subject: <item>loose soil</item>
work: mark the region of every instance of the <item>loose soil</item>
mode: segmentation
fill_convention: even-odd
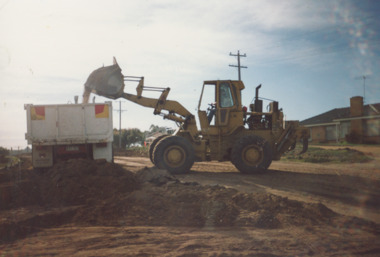
[[[31,169],[30,157],[23,157],[21,166],[0,170],[0,256],[245,256],[380,256],[378,243],[380,238],[380,151],[370,150],[361,152],[372,155],[373,160],[367,163],[341,164],[318,164],[283,162],[274,162],[267,173],[259,175],[241,175],[230,163],[196,163],[190,173],[173,176],[164,171],[155,169],[146,157],[116,157],[116,165],[100,161],[74,160],[62,162],[47,170],[39,171]]]

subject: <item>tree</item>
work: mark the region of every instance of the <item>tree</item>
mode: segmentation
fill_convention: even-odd
[[[133,144],[138,144],[143,145],[144,143],[145,137],[143,132],[136,128],[131,128],[133,129],[127,129],[123,134],[122,138],[122,142],[125,142],[126,147],[128,148]]]
[[[134,144],[139,144],[143,145],[144,143],[145,137],[143,132],[136,128],[131,128],[133,129],[122,129],[121,132],[121,148],[124,149],[129,147]],[[114,141],[113,143],[115,147],[119,147],[119,132],[118,130],[114,130]]]
[[[5,160],[5,158],[8,154],[9,156],[9,150],[5,148],[1,147],[0,148],[0,162],[4,162]]]
[[[0,147],[0,155],[8,155],[9,154],[9,150],[3,147]]]

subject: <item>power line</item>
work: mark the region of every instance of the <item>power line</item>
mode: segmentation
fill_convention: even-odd
[[[237,53],[238,54],[232,54],[230,51],[230,56],[237,56],[238,65],[228,65],[231,67],[237,67],[238,69],[238,78],[240,82],[241,79],[241,68],[247,68],[247,66],[241,66],[240,63],[240,57],[246,57],[246,54],[241,55],[239,49]]]

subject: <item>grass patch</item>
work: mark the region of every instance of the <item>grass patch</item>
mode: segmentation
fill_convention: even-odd
[[[310,147],[306,153],[300,155],[298,154],[301,150],[301,148],[297,148],[294,150],[284,154],[282,159],[290,161],[295,161],[315,163],[362,163],[371,161],[373,158],[363,153],[363,152],[348,148],[330,149],[324,149],[317,147]]]
[[[120,150],[121,149],[116,149],[114,152],[115,155],[123,156],[127,156],[144,157],[148,157],[149,155],[148,153],[149,147],[131,147],[131,148]]]
[[[21,161],[18,157],[14,156],[3,156],[5,157],[1,158],[0,165],[0,169],[6,168],[7,167],[11,167],[16,165]]]

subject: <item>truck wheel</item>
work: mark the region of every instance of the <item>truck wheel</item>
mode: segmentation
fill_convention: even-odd
[[[188,172],[191,168],[193,164],[195,159],[195,155],[193,147],[190,142],[186,139],[182,137],[176,136],[169,136],[159,141],[156,146],[153,153],[154,164],[160,169],[164,169],[168,170],[171,174],[180,174]]]
[[[241,173],[251,174],[258,173],[265,171],[270,165],[272,161],[272,152],[270,144],[263,138],[259,136],[255,135],[248,135],[242,137],[237,141],[233,147],[231,154],[231,161],[235,166]]]
[[[150,144],[149,149],[149,157],[152,163],[154,164],[154,160],[153,155],[154,149],[158,142],[165,137],[167,137],[170,135],[162,135],[160,136],[153,140],[154,141]]]

